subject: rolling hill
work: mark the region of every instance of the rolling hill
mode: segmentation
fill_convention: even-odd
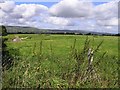
[[[19,33],[19,34],[22,33],[26,34],[24,33],[28,34],[32,33],[33,35],[33,33],[40,34],[38,33],[47,34],[79,34],[77,35],[82,34],[86,34],[91,35],[89,34],[96,35],[116,35],[111,33],[109,33],[97,32],[82,30],[66,30],[52,29],[40,29],[32,27],[28,27],[16,26],[6,26],[8,34],[9,33],[14,33],[12,34],[16,33],[14,34]]]

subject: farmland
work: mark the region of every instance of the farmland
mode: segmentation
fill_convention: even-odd
[[[22,88],[20,87],[28,88],[32,88],[30,87],[37,88],[95,88],[93,87],[100,88],[118,88],[118,37],[116,36],[98,36],[90,35],[92,36],[80,35],[60,35],[54,34],[56,35],[48,34],[10,34],[6,36],[3,37],[9,39],[6,41],[7,49],[14,59],[13,61],[13,65],[8,69],[3,71],[3,88],[7,87],[12,88]],[[94,50],[100,45],[99,49],[96,51],[93,57],[92,67],[92,71],[89,72],[89,74],[87,70],[88,66],[87,52],[90,47],[93,51]],[[28,38],[22,40],[18,42],[13,42],[12,40],[16,37],[14,36],[19,36],[19,38]]]

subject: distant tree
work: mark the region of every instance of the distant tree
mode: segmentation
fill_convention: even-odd
[[[87,33],[86,35],[93,35],[91,33]]]
[[[0,28],[0,35],[5,36],[7,35],[7,31],[6,27],[2,25]]]
[[[120,33],[116,34],[113,36],[120,36]]]
[[[6,27],[2,25],[2,36],[3,36],[7,35],[7,31]]]

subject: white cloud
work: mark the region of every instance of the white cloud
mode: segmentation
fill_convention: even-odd
[[[60,17],[52,17],[50,16],[46,18],[45,17],[43,21],[47,23],[49,23],[59,25],[69,26],[73,26],[75,24],[69,19],[68,19]]]
[[[16,4],[12,1],[5,1],[4,3],[0,3],[0,9],[1,9],[5,12],[10,12],[14,9],[15,5]]]
[[[50,14],[54,16],[63,17],[86,17],[92,14],[93,12],[93,7],[92,2],[84,2],[81,0],[62,0],[62,1],[52,6],[49,10]]]
[[[118,18],[117,19],[118,13],[117,6],[117,2],[111,2],[103,4],[97,6],[93,6],[91,2],[84,2],[81,0],[62,0],[62,1],[54,5],[50,8],[47,8],[46,6],[38,4],[26,4],[14,5],[16,4],[12,1],[5,1],[4,3],[0,3],[0,24],[9,25],[24,25],[36,27],[41,28],[61,29],[78,30],[87,30],[92,31],[111,32],[117,32]]]
[[[96,6],[95,11],[96,18],[101,19],[109,19],[114,17],[118,17],[118,2],[115,2],[111,1],[111,2],[103,4]]]
[[[45,11],[49,10],[48,9],[46,6],[33,4],[20,4],[22,5],[17,5],[15,9],[14,10],[13,14],[18,15],[20,15],[24,18],[30,18],[38,15],[38,16]]]
[[[35,20],[36,22],[36,17],[38,20],[40,15],[45,13],[48,9],[46,6],[37,4],[28,4],[14,5],[16,4],[12,1],[6,1],[2,3],[0,3],[0,23],[2,23],[6,25],[13,25],[17,24],[16,25],[20,24],[24,25],[22,24],[26,24],[26,22],[29,23],[27,22],[31,22]]]
[[[3,12],[0,8],[0,19],[4,18],[5,14],[5,12]]]
[[[113,17],[113,18],[105,20],[99,20],[96,22],[100,25],[107,26],[117,26],[118,24],[118,18]]]
[[[116,26],[117,28],[118,22],[118,2],[110,1],[112,2],[110,2],[96,6],[95,11],[95,17],[97,21],[97,24],[101,26],[101,25],[107,27],[105,28],[109,28],[111,26]]]

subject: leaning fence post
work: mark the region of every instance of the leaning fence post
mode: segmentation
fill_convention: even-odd
[[[91,65],[92,67],[93,57],[93,50],[90,48],[89,47],[88,54],[88,67],[90,70]]]

